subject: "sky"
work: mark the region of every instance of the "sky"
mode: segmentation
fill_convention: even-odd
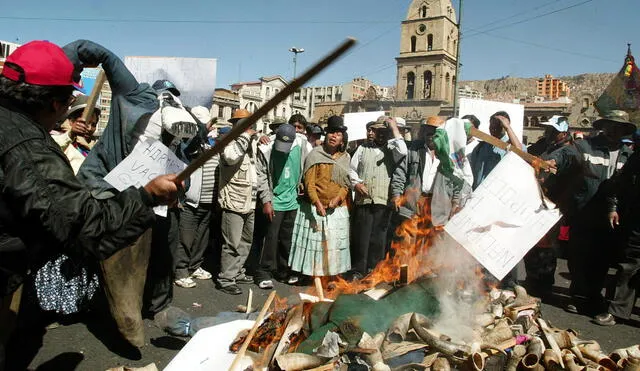
[[[22,43],[37,39],[45,39],[61,45],[82,38],[98,42],[120,56],[160,56],[217,58],[217,87],[228,88],[230,84],[241,81],[254,81],[263,76],[282,75],[286,80],[293,76],[293,54],[288,49],[292,47],[304,48],[304,53],[298,54],[297,75],[321,58],[348,36],[356,37],[359,42],[353,51],[312,80],[309,85],[341,85],[360,75],[382,86],[396,85],[395,58],[399,53],[401,23],[406,17],[410,0],[266,0],[218,1],[185,0],[177,1],[155,0],[86,0],[81,2],[66,0],[0,0],[0,40]],[[622,66],[628,42],[640,57],[640,37],[636,19],[640,11],[640,0],[465,0],[463,4],[460,80],[478,80],[504,77],[538,77],[548,74],[559,76],[595,72],[617,72]],[[459,0],[453,0],[454,7],[459,10]]]

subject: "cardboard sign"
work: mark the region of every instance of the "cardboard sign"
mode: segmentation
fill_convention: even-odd
[[[180,371],[184,370],[197,371],[209,371],[228,370],[237,355],[230,352],[229,347],[239,332],[253,327],[254,321],[248,320],[237,320],[234,321],[210,327],[198,331],[171,361],[163,371]],[[237,369],[245,369],[249,364],[243,363],[244,367],[240,367]]]
[[[554,204],[547,200],[543,200],[533,168],[517,155],[510,152],[500,162],[475,191],[463,209],[444,226],[447,232],[498,279],[502,279],[547,232],[557,223],[561,216]]]
[[[489,120],[492,115],[499,111],[503,111],[507,112],[510,118],[512,129],[521,142],[523,138],[524,110],[525,105],[484,100],[465,98],[460,98],[459,117],[470,114],[475,115],[481,122],[479,129],[484,132],[489,134]],[[477,146],[478,140],[472,142],[471,147]],[[467,148],[469,153],[474,148]]]
[[[181,93],[179,98],[184,105],[192,107],[200,105],[210,108],[213,102],[213,95],[216,84],[216,74],[217,60],[206,58],[151,57],[146,57],[142,56],[138,57],[127,56],[124,60],[126,66],[136,78],[140,82],[145,82],[151,85],[157,80],[161,80],[165,79],[171,81]]]
[[[344,125],[348,128],[347,133],[348,133],[349,141],[354,141],[364,139],[366,139],[367,135],[366,128],[366,124],[371,121],[375,121],[379,117],[385,115],[385,111],[378,111],[374,112],[348,113],[344,114]]]
[[[131,186],[138,187],[142,187],[156,177],[161,175],[178,173],[183,170],[186,166],[171,150],[160,142],[153,139],[146,138],[140,140],[136,145],[131,153],[110,172],[103,179],[119,191],[122,191]],[[159,207],[154,209],[157,215],[166,216],[166,207]]]

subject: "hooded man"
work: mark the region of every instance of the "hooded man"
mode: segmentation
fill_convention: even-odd
[[[101,65],[108,79],[112,92],[112,102],[109,122],[100,139],[85,160],[78,173],[78,179],[89,186],[97,198],[109,198],[117,191],[103,178],[132,152],[134,147],[145,139],[159,140],[173,152],[179,154],[179,148],[184,140],[194,137],[198,131],[198,127],[193,117],[177,99],[171,86],[157,91],[146,83],[139,83],[117,55],[100,45],[86,40],[79,40],[66,45],[63,49],[78,71],[82,66],[94,66]],[[145,283],[144,312],[152,316],[170,305],[173,295],[173,255],[178,247],[178,229],[177,208],[170,208],[166,217],[157,217],[152,233],[153,248],[145,247],[151,253]]]
[[[572,277],[570,289],[573,302],[567,306],[566,310],[574,313],[580,311],[594,314],[604,312],[604,302],[600,293],[602,289],[612,255],[605,247],[612,244],[615,238],[605,217],[600,217],[607,214],[606,199],[602,185],[605,181],[613,176],[625,163],[630,153],[621,144],[620,140],[623,136],[632,134],[637,128],[629,121],[627,112],[614,110],[606,113],[602,118],[593,122],[594,129],[602,131],[596,136],[586,138],[568,146],[562,147],[548,156],[548,164],[557,168],[556,174],[549,176],[544,185],[551,181],[557,191],[549,196],[559,207],[571,229],[569,244],[569,267]]]

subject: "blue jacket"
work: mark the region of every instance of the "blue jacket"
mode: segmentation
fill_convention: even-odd
[[[110,115],[108,124],[98,142],[91,151],[81,167],[77,175],[79,179],[90,187],[94,196],[100,198],[112,197],[117,192],[103,178],[131,152],[136,143],[132,134],[135,128],[144,127],[153,113],[160,108],[156,91],[145,83],[140,84],[127,68],[119,57],[107,49],[96,43],[85,40],[77,40],[62,48],[77,68],[101,64],[108,80],[112,91],[112,98]]]

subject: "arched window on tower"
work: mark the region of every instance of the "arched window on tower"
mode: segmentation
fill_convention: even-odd
[[[447,37],[446,46],[446,50],[449,51],[451,51],[451,39],[448,35]]]
[[[406,99],[409,100],[413,100],[414,98],[415,77],[415,75],[412,71],[407,74],[407,78]]]
[[[416,36],[412,36],[411,39],[411,52],[415,52],[416,50],[416,46],[417,38]]]
[[[445,76],[445,92],[444,97],[443,95],[444,100],[449,100],[451,95],[450,74],[448,72],[447,72]]]
[[[452,53],[457,56],[457,40],[453,40],[453,48]]]
[[[427,16],[427,11],[428,9],[426,5],[423,5],[421,8],[421,16],[422,18],[426,18]]]
[[[427,51],[432,51],[433,49],[433,34],[428,34],[427,39]]]
[[[423,99],[430,99],[431,97],[432,81],[432,72],[430,71],[426,71],[424,72],[423,83]]]

